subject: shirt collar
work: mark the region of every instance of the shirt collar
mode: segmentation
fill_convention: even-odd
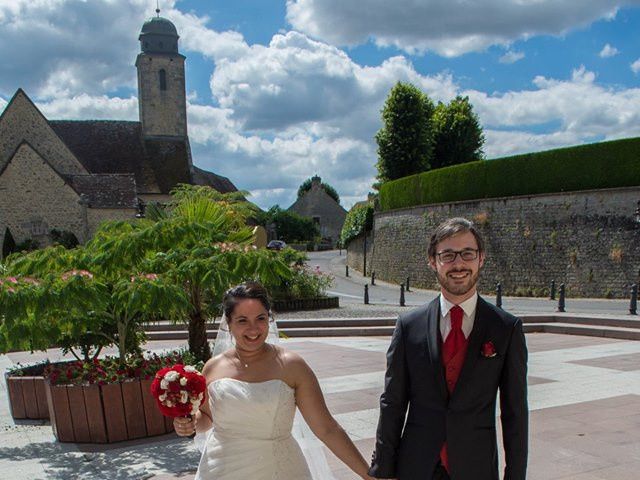
[[[476,309],[478,299],[478,295],[477,290],[473,296],[458,305],[464,310],[464,312],[467,318],[471,318],[474,313]],[[441,293],[440,298],[440,302],[441,314],[443,318],[446,317],[450,309],[455,305],[449,301]]]

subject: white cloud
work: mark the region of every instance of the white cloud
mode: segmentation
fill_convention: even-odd
[[[481,51],[492,45],[507,45],[519,39],[526,39],[539,34],[561,35],[572,29],[589,24],[599,19],[614,17],[620,5],[638,4],[638,0],[590,0],[578,2],[571,0],[539,0],[526,2],[521,0],[487,0],[480,2],[470,2],[466,0],[434,0],[418,2],[414,0],[370,0],[365,3],[358,0],[287,0],[287,19],[295,29],[336,45],[354,45],[366,43],[371,38],[378,46],[394,46],[410,53],[433,51],[444,56],[451,57],[474,51]]]
[[[639,71],[640,73],[640,58],[638,59],[632,63],[630,67],[632,71],[636,74],[638,74]]]
[[[599,55],[602,58],[607,58],[615,56],[619,54],[620,53],[618,49],[614,47],[607,43],[600,52]]]
[[[11,65],[11,73],[5,72],[0,76],[0,92],[8,96],[21,86],[30,95],[49,98],[109,92],[123,87],[135,89],[135,70],[131,68],[139,50],[137,38],[144,19],[154,12],[146,0],[93,0],[89,2],[82,0],[5,0],[0,3],[0,57],[4,66]]]
[[[498,59],[500,63],[508,64],[512,64],[524,58],[526,53],[522,52],[514,51],[510,50]]]
[[[138,112],[138,102],[136,97],[132,97],[125,99],[116,97],[110,98],[104,95],[100,96],[91,96],[87,94],[83,94],[73,97],[59,97],[46,102],[38,102],[37,104],[47,119],[90,119],[113,120],[122,120],[137,121],[139,117]]]
[[[380,112],[388,92],[397,81],[412,82],[436,101],[448,101],[456,95],[468,95],[484,126],[487,140],[485,151],[491,157],[640,134],[640,89],[601,86],[595,73],[583,67],[567,72],[567,78],[534,77],[530,88],[518,91],[488,92],[461,88],[450,73],[420,74],[405,56],[390,57],[378,65],[362,66],[342,50],[299,32],[285,32],[275,35],[268,45],[249,45],[239,32],[217,32],[208,27],[208,18],[175,10],[170,2],[164,15],[178,25],[182,50],[188,57],[193,50],[211,59],[210,91],[217,101],[216,106],[202,104],[208,101],[190,93],[188,100],[189,131],[195,164],[229,177],[240,188],[254,192],[253,200],[265,208],[275,203],[289,207],[301,182],[316,173],[338,190],[346,207],[365,197],[375,179],[376,145],[373,137],[380,126]],[[0,1],[0,54],[10,59],[31,55],[35,56],[19,68],[0,76],[0,112],[17,86],[24,86],[48,118],[137,120],[137,99],[127,90],[135,81],[133,61],[138,51],[137,34],[149,7],[147,0],[97,0],[89,6],[79,0],[41,0],[42,18],[38,19],[32,3]],[[97,14],[114,18],[100,20],[108,27],[94,28],[90,36],[81,16]],[[29,44],[29,31],[38,37],[42,54]],[[504,57],[514,60],[522,53],[509,49]],[[71,40],[90,44],[75,51]],[[591,2],[585,10],[593,11],[604,2]],[[631,68],[640,72],[640,58]],[[16,42],[15,52],[10,52],[10,41]],[[119,98],[107,93],[118,88]],[[80,8],[72,20],[73,7]],[[26,27],[32,20],[38,27]],[[381,1],[380,10],[388,7]]]

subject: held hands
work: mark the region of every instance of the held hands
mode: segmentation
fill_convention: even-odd
[[[192,436],[195,432],[195,422],[193,416],[188,417],[177,417],[173,419],[173,424],[176,434],[180,436]]]

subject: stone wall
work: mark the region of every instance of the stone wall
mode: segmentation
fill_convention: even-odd
[[[325,191],[320,185],[320,179],[318,178],[317,182],[312,183],[311,189],[295,202],[288,210],[293,211],[304,217],[317,220],[321,237],[326,238],[331,238],[333,244],[335,245],[339,238],[347,214],[346,210],[342,207],[330,196]]]
[[[172,55],[162,54],[147,54],[143,53],[138,56],[136,64],[138,71],[138,83],[140,118],[145,136],[187,136],[187,128],[184,63],[185,57],[179,54]],[[159,70],[164,70],[166,75],[166,89],[161,91],[159,77]]]
[[[365,236],[361,235],[350,242],[347,249],[347,263],[349,267],[362,273],[364,264]],[[370,275],[372,270],[371,267],[373,248],[373,236],[371,233],[366,236],[366,252],[367,270],[366,274]]]
[[[50,229],[55,229],[73,231],[81,242],[86,240],[86,217],[84,207],[79,204],[80,196],[27,144],[22,144],[0,177],[0,245],[2,245],[5,229],[9,227],[17,244],[31,237],[43,246],[48,243]]]
[[[533,295],[546,295],[552,278],[559,285],[565,282],[569,296],[622,298],[629,296],[629,285],[640,282],[640,223],[636,222],[634,214],[640,200],[640,187],[625,188],[492,199],[429,205],[375,214],[372,253],[367,267],[375,270],[377,278],[401,284],[409,275],[413,286],[436,289],[438,284],[426,261],[428,238],[439,223],[449,217],[462,216],[474,221],[485,238],[487,256],[480,283],[481,291],[494,291],[495,281],[501,281],[504,294]],[[356,242],[349,245],[350,265],[361,270],[356,251],[362,251],[362,246]]]
[[[18,90],[0,118],[0,173],[9,161],[21,143],[27,141],[40,155],[44,156],[57,171],[62,174],[87,174],[86,170],[78,161],[68,148],[53,131],[45,118],[22,91]]]

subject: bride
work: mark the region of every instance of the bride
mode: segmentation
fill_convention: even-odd
[[[258,282],[246,282],[227,291],[223,299],[223,315],[212,358],[205,364],[202,372],[206,379],[208,401],[203,402],[194,418],[175,418],[174,423],[176,434],[183,436],[205,437],[203,450],[195,480],[328,480],[331,476],[327,465],[317,466],[317,459],[323,455],[320,448],[313,454],[307,454],[308,464],[299,445],[291,435],[296,406],[315,435],[341,460],[361,478],[369,480],[367,464],[349,437],[328,411],[315,374],[300,356],[277,345],[277,329],[270,315],[270,304],[266,290]]]

